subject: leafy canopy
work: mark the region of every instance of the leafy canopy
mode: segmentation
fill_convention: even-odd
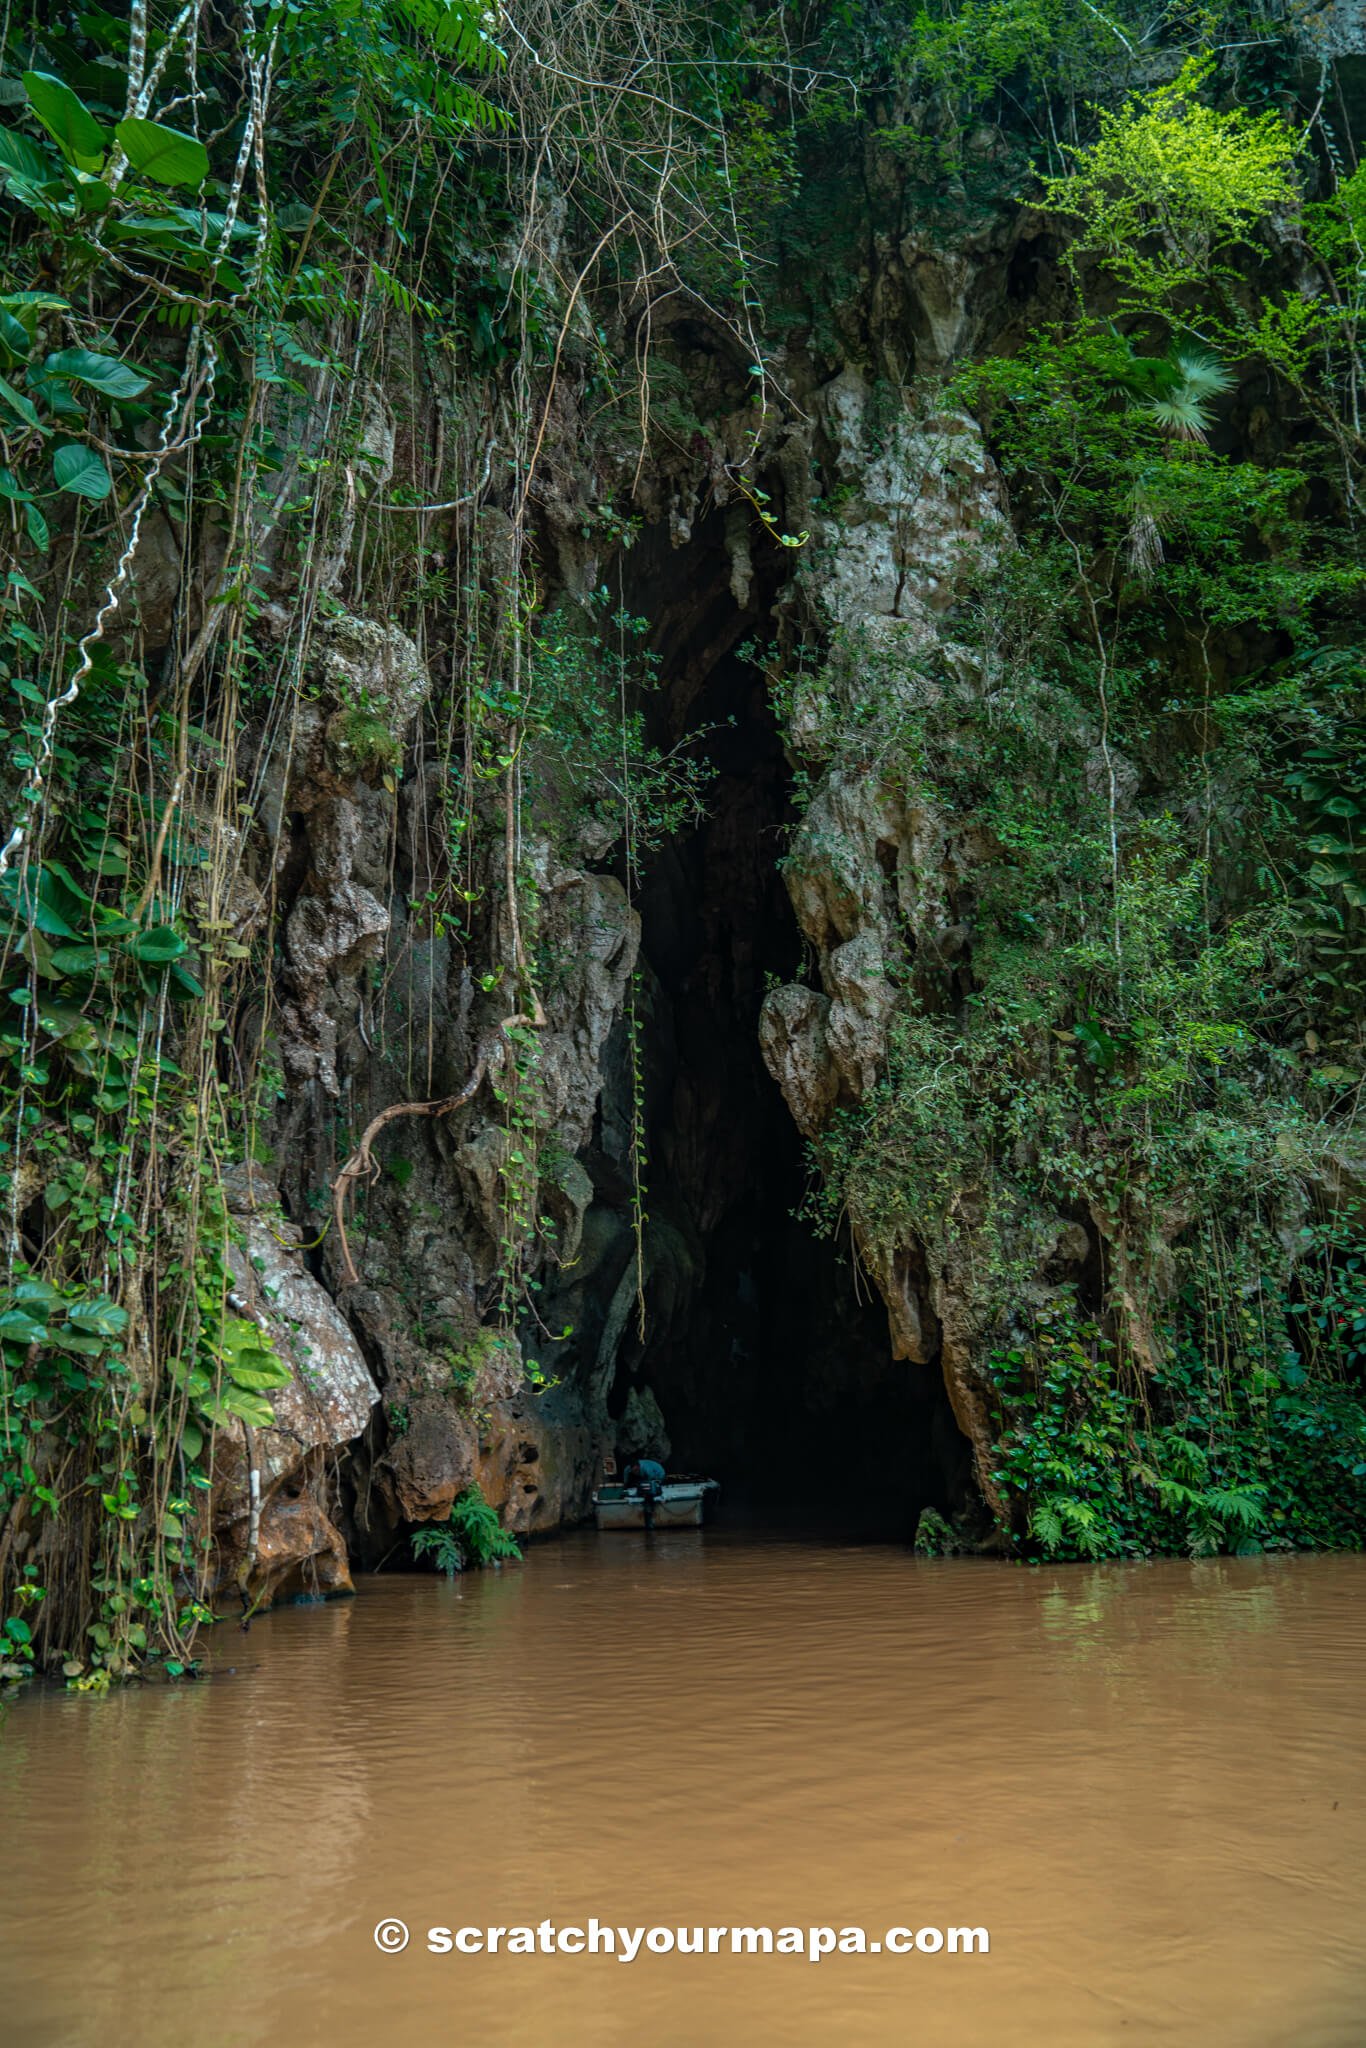
[[[1189,59],[1175,80],[1149,94],[1133,96],[1120,111],[1097,109],[1098,133],[1092,145],[1074,152],[1075,166],[1068,175],[1044,180],[1048,204],[1077,223],[1077,237],[1068,259],[1074,264],[1087,255],[1101,255],[1121,286],[1127,309],[1146,308],[1206,283],[1221,258],[1278,208],[1292,205],[1299,195],[1293,167],[1301,140],[1279,114],[1213,109],[1197,97],[1211,75],[1212,59]]]

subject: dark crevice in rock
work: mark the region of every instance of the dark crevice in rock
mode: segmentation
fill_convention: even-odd
[[[802,1139],[759,1050],[759,1015],[766,989],[802,977],[805,951],[781,870],[793,816],[791,777],[760,665],[736,650],[746,637],[764,639],[784,564],[777,550],[755,548],[754,580],[741,607],[720,554],[718,520],[681,553],[663,554],[646,541],[634,562],[629,607],[658,621],[663,686],[656,719],[665,738],[695,732],[714,772],[706,818],[650,858],[636,899],[642,922],[640,1056],[648,1171],[643,1249],[645,1325],[638,1327],[628,1159],[632,1075],[626,1027],[614,1033],[595,1141],[583,1157],[596,1186],[583,1237],[593,1278],[545,1309],[552,1325],[563,1306],[575,1313],[577,1373],[596,1355],[608,1411],[623,1449],[665,1451],[674,1468],[706,1470],[722,1479],[731,1506],[783,1524],[908,1538],[924,1506],[952,1513],[970,1492],[970,1452],[954,1421],[937,1364],[894,1360],[885,1306],[843,1253],[800,1218],[809,1172]]]

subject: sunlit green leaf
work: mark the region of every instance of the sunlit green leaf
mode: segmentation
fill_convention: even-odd
[[[83,170],[94,171],[100,169],[108,142],[107,132],[78,97],[60,78],[46,72],[28,71],[23,74],[23,83],[34,114],[56,141],[64,156]]]
[[[209,159],[203,144],[192,136],[150,120],[131,117],[118,122],[115,136],[135,173],[169,186],[200,187],[209,175]]]

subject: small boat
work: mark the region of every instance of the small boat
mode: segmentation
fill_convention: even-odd
[[[702,1527],[719,1497],[719,1483],[712,1479],[671,1475],[655,1490],[609,1482],[596,1490],[592,1496],[598,1530],[622,1529]]]

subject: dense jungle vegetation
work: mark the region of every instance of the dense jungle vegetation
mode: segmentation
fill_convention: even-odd
[[[798,555],[763,480],[787,400],[772,367],[788,279],[825,269],[831,301],[856,289],[832,183],[838,165],[875,160],[946,242],[981,205],[1031,209],[1046,222],[1057,282],[1002,350],[892,395],[900,407],[974,413],[1005,481],[1016,544],[968,578],[953,623],[991,687],[918,698],[875,651],[810,643],[775,652],[778,697],[852,659],[861,689],[821,736],[821,756],[930,794],[995,848],[975,921],[973,987],[907,979],[888,1072],[813,1143],[817,1221],[980,1265],[997,1450],[983,1484],[1004,1538],[1024,1554],[1089,1555],[1357,1544],[1366,1532],[1366,1265],[1357,1213],[1366,909],[1361,517],[1366,188],[1333,51],[1320,21],[1276,0],[1160,10],[1042,0],[617,5],[445,0],[142,1],[7,13],[1,78],[0,489],[7,542],[0,653],[8,723],[0,881],[0,1158],[5,1244],[0,1395],[0,1675],[51,1665],[94,1690],[153,1656],[178,1675],[214,1605],[208,1513],[216,1442],[266,1427],[289,1370],[233,1297],[224,1170],[268,1153],[284,1083],[271,1051],[272,876],[244,913],[247,844],[273,831],[261,733],[282,749],[317,689],[314,629],[349,606],[410,634],[435,684],[415,745],[443,770],[445,860],[424,902],[506,1024],[489,1055],[521,1168],[506,1175],[504,1316],[512,1318],[537,1263],[536,877],[519,859],[523,815],[572,803],[602,815],[633,866],[706,795],[689,763],[650,746],[633,622],[565,617],[540,551],[559,392],[571,385],[624,483],[592,516],[599,551],[630,542],[642,466],[683,459],[708,427],[650,356],[650,295],[679,294],[734,333],[750,366],[748,454],[725,469],[756,530]],[[1039,1192],[1102,1227],[1110,1262],[1087,1298],[1029,1302],[1018,1247]],[[398,785],[406,764],[386,705],[353,701],[338,736],[352,771]],[[460,511],[495,499],[507,514],[497,545]],[[361,1137],[338,1105],[335,1170]],[[410,1096],[431,1094],[412,1046]]]

